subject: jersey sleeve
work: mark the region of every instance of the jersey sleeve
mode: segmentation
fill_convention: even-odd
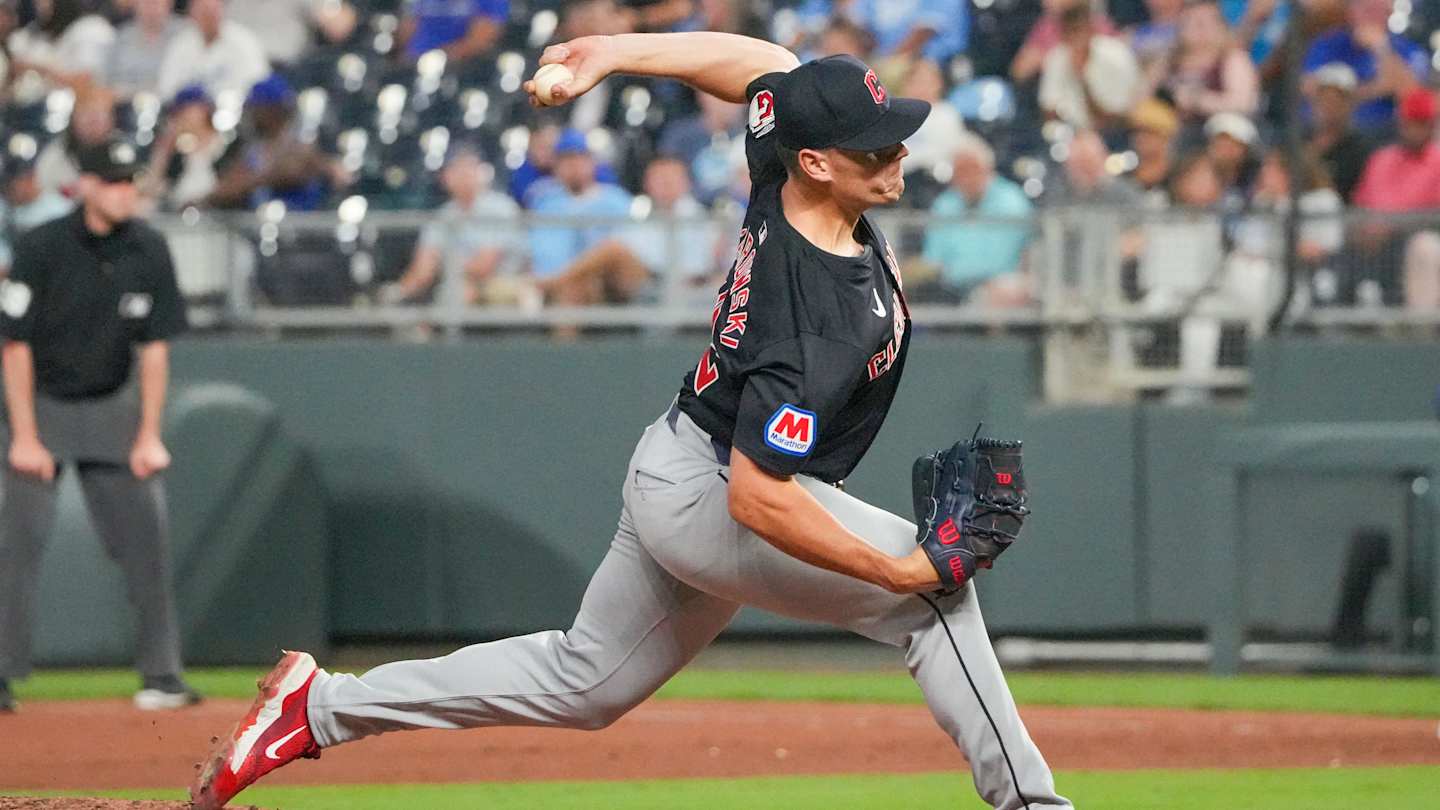
[[[172,257],[167,243],[157,235],[152,249],[155,265],[155,276],[152,289],[153,305],[145,324],[141,340],[145,342],[167,340],[185,331],[188,325],[184,299],[179,289]]]
[[[34,238],[21,237],[14,248],[14,263],[8,276],[0,284],[0,336],[8,340],[24,342],[30,341],[34,332],[36,317],[39,306],[38,299],[42,291],[44,274],[42,251]]]
[[[760,353],[748,374],[739,402],[732,442],[737,449],[762,468],[779,475],[792,475],[802,471],[832,419],[850,398],[859,381],[864,359],[856,347],[802,332],[794,338],[774,344]]]
[[[785,174],[785,168],[776,151],[774,86],[784,77],[785,73],[775,72],[760,76],[751,82],[746,91],[748,101],[746,143],[746,153],[752,186],[752,195],[765,186],[782,179]]]

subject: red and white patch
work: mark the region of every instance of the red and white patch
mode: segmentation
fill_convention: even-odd
[[[772,131],[775,125],[775,114],[773,93],[768,90],[761,90],[752,99],[749,107],[748,124],[751,133],[756,137],[762,137]]]
[[[769,447],[787,455],[798,456],[805,456],[812,450],[816,440],[817,425],[815,413],[787,403],[782,405],[766,423],[764,441]]]

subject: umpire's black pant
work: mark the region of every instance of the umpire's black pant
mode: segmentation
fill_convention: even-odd
[[[162,481],[158,475],[142,482],[125,466],[89,462],[76,465],[90,518],[109,557],[121,565],[127,584],[128,598],[138,618],[137,669],[146,676],[177,674],[181,671],[179,634],[170,581],[167,522]],[[33,638],[34,610],[42,555],[52,529],[60,474],[49,483],[6,469],[0,516],[0,678],[19,678],[30,673]]]

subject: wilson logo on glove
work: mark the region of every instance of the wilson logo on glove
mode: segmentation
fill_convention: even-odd
[[[1016,540],[1028,513],[1027,492],[1022,472],[1021,442],[978,438],[978,428],[971,440],[957,442],[952,448],[919,457],[913,467],[912,490],[917,526],[917,540],[934,566],[942,583],[941,594],[954,593],[981,568],[988,568]]]

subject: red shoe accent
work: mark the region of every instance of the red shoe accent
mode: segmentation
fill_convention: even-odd
[[[317,671],[313,657],[303,652],[286,652],[274,669],[258,684],[260,693],[243,719],[227,737],[212,739],[214,745],[190,791],[192,806],[198,810],[218,810],[238,793],[271,771],[298,758],[318,758],[321,752],[309,728],[307,710],[309,688]]]

